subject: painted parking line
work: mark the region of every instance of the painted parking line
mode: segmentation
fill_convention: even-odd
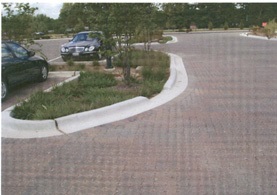
[[[61,58],[61,56],[58,57],[50,60],[49,59],[48,63],[56,60]]]

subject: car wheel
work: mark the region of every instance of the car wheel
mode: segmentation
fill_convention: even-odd
[[[47,80],[48,76],[48,69],[46,65],[42,65],[42,66],[40,71],[39,82],[43,82],[43,81]]]
[[[6,81],[2,81],[1,88],[1,99],[2,101],[5,100],[8,94],[8,86]]]

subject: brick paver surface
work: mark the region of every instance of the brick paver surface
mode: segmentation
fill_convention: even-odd
[[[170,102],[152,110],[130,118],[120,121],[64,136],[36,139],[2,139],[2,195],[22,194],[26,195],[63,194],[73,195],[94,194],[118,194],[167,195],[202,194],[252,194],[277,194],[277,42],[240,37],[237,33],[207,33],[205,34],[176,34],[179,43],[155,47],[182,56],[188,73],[189,83],[187,90]]]

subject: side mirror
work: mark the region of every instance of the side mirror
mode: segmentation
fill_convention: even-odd
[[[28,51],[29,58],[30,57],[31,57],[35,55],[35,52],[33,51]]]

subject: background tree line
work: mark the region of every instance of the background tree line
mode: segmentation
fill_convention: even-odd
[[[200,28],[221,28],[227,24],[229,28],[238,27],[249,27],[255,25],[261,26],[262,22],[266,22],[277,18],[277,3],[201,3],[197,4],[179,3],[166,3],[162,4],[138,3],[121,3],[117,4],[111,3],[64,3],[58,19],[53,19],[43,14],[35,15],[37,8],[33,8],[27,3],[18,3],[13,8],[11,3],[4,3],[4,8],[5,14],[2,13],[2,34],[10,36],[14,35],[24,37],[28,36],[35,32],[41,32],[48,33],[48,31],[57,33],[78,32],[86,28],[91,29],[102,29],[109,22],[109,28],[113,28],[114,31],[118,31],[122,25],[128,23],[128,19],[133,19],[128,26],[135,25],[138,31],[148,27],[152,29],[188,29],[192,24]],[[130,11],[131,15],[127,15]]]
[[[106,68],[112,68],[111,57],[114,52],[121,54],[123,66],[124,76],[127,81],[130,79],[130,60],[132,53],[131,43],[139,41],[145,43],[145,49],[149,51],[151,42],[156,35],[162,36],[162,30],[167,29],[177,29],[181,30],[185,29],[190,30],[192,25],[202,28],[211,28],[248,27],[254,25],[260,26],[263,22],[271,21],[277,17],[277,4],[273,3],[201,3],[197,4],[179,3],[166,3],[162,4],[148,3],[64,3],[59,15],[59,19],[53,19],[41,14],[35,15],[36,8],[30,7],[29,3],[16,3],[15,6],[11,3],[2,3],[5,13],[6,14],[2,14],[2,37],[15,40],[20,42],[34,38],[34,32],[74,33],[85,30],[103,31],[103,53],[107,60]]]
[[[242,26],[247,28],[256,25],[260,26],[262,22],[266,22],[277,17],[277,4],[275,3],[215,3],[200,3],[198,4],[164,4],[164,13],[167,17],[167,22],[165,28],[177,28],[177,29],[185,27],[188,28],[189,25],[194,24],[199,28],[209,28],[209,24],[212,24],[214,28],[221,28],[228,23],[228,26],[233,28],[236,27],[238,28]]]

